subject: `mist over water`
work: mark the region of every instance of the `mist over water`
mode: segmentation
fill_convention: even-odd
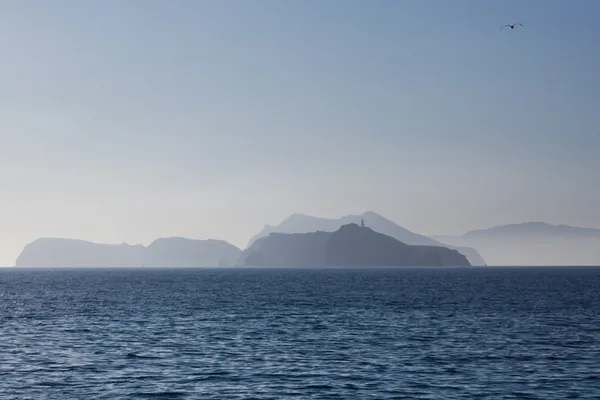
[[[372,399],[412,398],[461,399],[484,398],[597,398],[600,394],[600,326],[600,268],[555,268],[386,268],[264,269],[254,268],[190,269],[9,269],[0,271],[0,395],[3,399],[136,398],[271,399],[293,397],[327,399],[349,398]]]

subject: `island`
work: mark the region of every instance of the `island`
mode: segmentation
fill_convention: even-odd
[[[508,266],[600,266],[600,229],[563,225],[556,225],[538,221],[531,221],[468,231],[462,235],[454,236],[436,236],[436,239],[455,246],[474,246],[479,250],[489,265]]]
[[[471,266],[467,258],[456,250],[438,246],[408,245],[392,237],[377,232],[367,227],[361,221],[361,225],[354,223],[344,225],[334,232],[319,231],[307,233],[280,233],[274,232],[266,236],[259,238],[247,249],[242,254],[238,264],[244,266],[278,266],[285,267],[314,266],[422,266],[442,267],[447,266]]]
[[[26,245],[14,264],[18,267],[99,267],[131,266],[182,267],[227,266],[235,265],[241,254],[241,250],[235,246],[221,240],[196,240],[176,237],[157,239],[148,246],[123,244],[101,244],[81,240],[57,238],[40,238]]]
[[[481,266],[486,265],[486,262],[481,256],[475,248],[463,246],[454,246],[443,241],[439,241],[423,235],[415,233],[399,225],[393,221],[379,214],[372,211],[367,211],[359,215],[355,214],[347,215],[340,218],[324,218],[300,214],[296,213],[291,215],[275,226],[267,225],[258,233],[251,238],[247,247],[249,247],[257,240],[274,232],[285,233],[306,233],[319,231],[332,232],[347,224],[352,223],[359,224],[362,220],[369,227],[378,232],[392,237],[408,245],[436,246],[456,249],[459,253],[464,255],[472,266]]]

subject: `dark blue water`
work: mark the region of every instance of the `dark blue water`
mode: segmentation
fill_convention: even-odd
[[[121,398],[270,399],[294,398],[305,399],[541,399],[600,398],[600,268],[476,268],[468,269],[248,269],[0,270],[0,399],[117,399]]]

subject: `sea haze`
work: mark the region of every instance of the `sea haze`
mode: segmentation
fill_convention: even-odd
[[[294,269],[272,268],[154,269],[0,269],[0,398],[5,399],[127,398],[278,399],[290,397],[322,399],[389,399],[396,398],[467,399],[479,398],[534,399],[599,398],[600,386],[600,268],[356,268]]]

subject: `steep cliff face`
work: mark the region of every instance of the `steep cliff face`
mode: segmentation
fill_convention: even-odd
[[[389,236],[376,232],[369,228],[361,227],[356,224],[346,224],[334,232],[319,232],[296,234],[273,233],[266,237],[258,239],[251,247],[244,251],[240,260],[240,265],[255,266],[470,266],[468,260],[456,250],[433,246],[412,246],[401,242]]]
[[[78,240],[50,238],[41,238],[27,245],[16,260],[16,266],[50,267],[57,266],[154,266],[177,267],[234,265],[241,255],[241,250],[226,242],[218,240],[194,240],[182,238],[174,238],[158,239],[149,246],[120,244],[122,245],[100,244]]]

